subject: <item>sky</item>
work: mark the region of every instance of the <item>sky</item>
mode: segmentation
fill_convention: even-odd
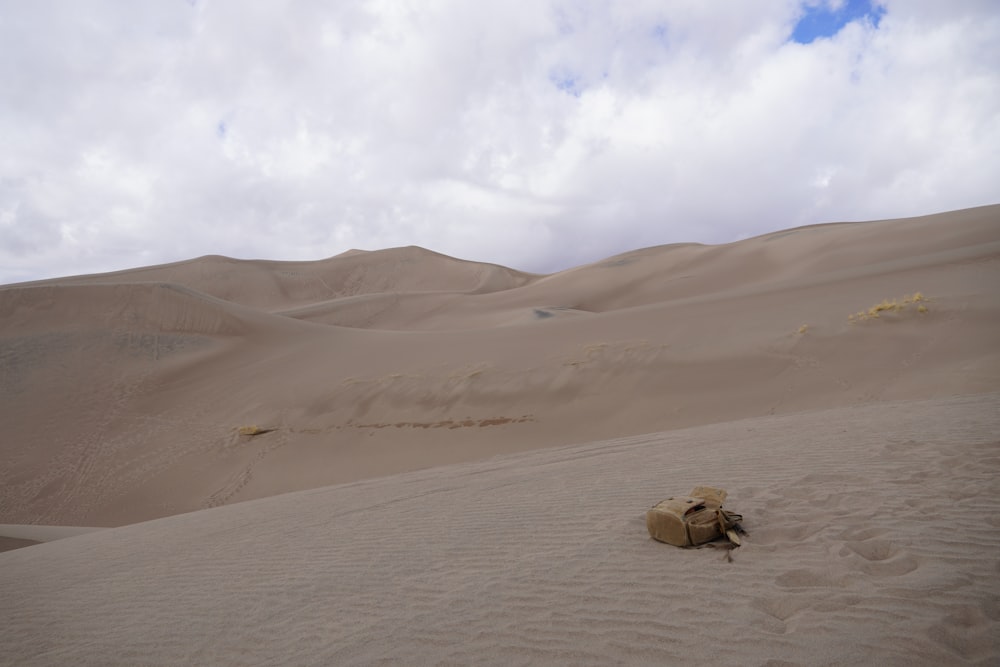
[[[0,0],[0,284],[149,265],[213,254],[242,258],[315,260],[352,250],[417,245],[453,256],[537,272],[552,272],[637,248],[677,242],[726,243],[776,230],[813,223],[905,217],[1000,202],[1000,5],[994,0],[556,0],[146,0]]]

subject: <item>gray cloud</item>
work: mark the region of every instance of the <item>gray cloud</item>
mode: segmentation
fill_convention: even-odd
[[[803,9],[794,1],[711,3],[522,2],[247,2],[221,1],[129,3],[88,1],[13,3],[0,21],[0,137],[0,283],[121,268],[214,253],[243,257],[318,259],[349,249],[416,244],[457,256],[539,271],[554,270],[640,246],[683,241],[724,242],[789,226],[836,220],[904,216],[997,202],[992,175],[1000,171],[1000,19],[990,2],[889,2],[878,28],[860,20],[832,37],[801,46],[787,39]]]

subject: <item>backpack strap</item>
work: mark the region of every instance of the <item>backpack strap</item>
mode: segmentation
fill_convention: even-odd
[[[693,489],[689,495],[690,497],[702,499],[708,507],[717,508],[721,507],[727,497],[727,493],[725,490],[713,487],[703,486],[698,486]]]

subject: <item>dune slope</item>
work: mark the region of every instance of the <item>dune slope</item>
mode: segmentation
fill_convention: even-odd
[[[116,665],[543,664],[890,665],[995,664],[1000,657],[1000,577],[995,556],[1000,544],[1000,393],[920,401],[897,401],[752,419],[518,454],[272,497],[88,534],[0,554],[0,654],[6,665]],[[643,511],[658,500],[706,482],[730,491],[729,507],[744,514],[749,536],[730,562],[716,549],[682,550],[652,541],[646,533]]]

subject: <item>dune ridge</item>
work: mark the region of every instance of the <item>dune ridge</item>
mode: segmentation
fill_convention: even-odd
[[[52,283],[90,285],[143,282],[174,283],[216,298],[264,310],[291,307],[340,298],[397,291],[413,292],[458,291],[471,293],[508,289],[531,280],[533,275],[495,265],[458,259],[415,246],[408,246],[371,252],[359,251],[316,261],[243,260],[217,255],[211,255],[173,263],[100,274],[78,276],[19,284],[24,287]]]

